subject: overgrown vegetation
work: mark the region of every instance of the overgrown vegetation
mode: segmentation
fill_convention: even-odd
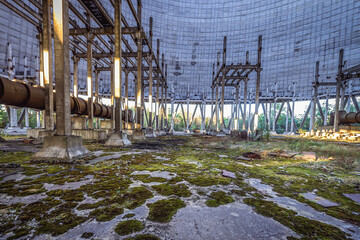
[[[106,154],[112,155],[117,152],[135,151],[137,154],[122,155],[121,157],[84,165],[51,165],[44,163],[30,163],[30,153],[20,152],[0,152],[0,163],[4,164],[12,162],[20,164],[20,169],[3,169],[4,175],[16,172],[21,179],[4,178],[0,185],[0,193],[9,198],[30,196],[36,200],[26,203],[14,203],[0,202],[0,238],[6,236],[14,239],[22,237],[31,238],[45,233],[58,236],[69,231],[80,224],[92,221],[122,221],[116,230],[125,235],[143,229],[147,221],[159,222],[165,224],[171,221],[180,209],[186,207],[185,201],[194,204],[198,201],[214,207],[235,202],[245,203],[253,207],[260,214],[272,218],[308,239],[341,239],[348,236],[335,227],[299,216],[296,212],[281,207],[271,201],[271,197],[248,184],[246,179],[255,178],[268,185],[280,196],[290,197],[306,204],[317,210],[360,227],[360,205],[343,195],[345,193],[360,193],[359,165],[360,155],[357,145],[299,139],[270,139],[262,142],[240,142],[230,137],[218,138],[206,136],[191,137],[175,136],[165,136],[157,139],[152,139],[129,148],[115,149],[107,149],[101,144],[88,142],[85,146],[94,151],[106,151]],[[270,157],[266,154],[276,151],[316,152],[317,160],[307,160],[300,157],[288,158]],[[301,196],[301,193],[316,191],[317,195],[339,204],[338,207],[326,208]],[[263,159],[245,160],[239,158],[243,153],[252,151],[261,155]],[[141,171],[164,172],[173,178],[153,177],[147,172],[143,175]],[[149,215],[139,217],[136,207],[149,207]],[[128,239],[160,239],[153,235],[141,234]],[[222,177],[222,169],[235,173],[236,179]],[[89,238],[94,237],[91,233],[80,233]],[[74,185],[73,189],[66,188],[70,183]],[[50,186],[55,186],[54,190],[48,190]]]

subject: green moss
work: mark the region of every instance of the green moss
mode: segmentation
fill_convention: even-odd
[[[95,203],[88,203],[82,204],[77,207],[78,210],[93,209],[100,207],[103,203],[102,201],[99,201]]]
[[[145,175],[132,175],[133,179],[139,180],[143,182],[143,183],[160,182],[166,182],[167,180],[166,178],[158,177],[152,177],[149,175],[143,174]]]
[[[149,214],[148,219],[155,222],[159,222],[163,223],[170,222],[172,218],[172,216],[176,213],[178,209],[185,207],[186,205],[182,200],[178,199],[168,199],[164,200],[160,200],[156,202],[151,204],[147,204],[150,210]]]
[[[229,191],[232,191],[230,192],[239,196],[246,196],[246,192],[242,190],[236,189],[232,189]]]
[[[175,177],[174,177],[168,180],[167,183],[171,184],[175,184],[179,182],[183,181],[183,178],[179,176]]]
[[[62,199],[66,201],[79,201],[77,202],[84,200],[84,194],[78,190],[67,190],[63,192],[65,193],[61,196],[61,200]]]
[[[134,209],[140,206],[145,203],[146,199],[154,197],[153,196],[153,194],[147,189],[143,187],[133,187],[135,188],[131,188],[129,192],[124,194],[122,197],[122,198],[126,200],[127,203],[125,207],[129,209]]]
[[[250,198],[246,198],[243,202],[247,204],[254,207],[257,212],[262,215],[272,218],[296,232],[302,235],[307,238],[312,239],[346,239],[346,234],[339,229],[333,226],[317,221],[313,220],[297,215],[297,212],[287,209],[283,208],[272,202],[259,199]]]
[[[136,235],[135,237],[131,237],[125,239],[127,240],[162,240],[158,237],[150,234],[140,234],[142,235]]]
[[[22,228],[17,228],[12,231],[15,234],[8,238],[7,239],[7,240],[18,239],[29,234],[30,234],[30,232],[29,227],[20,227]]]
[[[226,185],[230,184],[231,180],[232,179],[226,178],[210,175],[202,175],[200,176],[191,176],[186,178],[186,180],[190,183],[195,185],[204,187],[208,186],[217,185]]]
[[[115,228],[115,232],[119,234],[120,235],[126,235],[143,230],[145,226],[144,227],[143,223],[137,220],[126,220],[128,221],[119,222]]]
[[[216,191],[218,192],[212,192],[211,194],[211,198],[213,199],[208,200],[205,202],[207,206],[212,207],[218,207],[218,206],[234,202],[234,199],[230,196],[225,193],[226,192],[220,191]]]
[[[84,232],[81,236],[81,238],[83,238],[87,239],[93,237],[94,233],[90,232]]]
[[[22,212],[20,214],[18,219],[23,222],[29,221],[33,219],[40,220],[41,220],[43,216],[47,213],[47,211],[56,206],[56,203],[52,203],[40,201],[39,201],[32,203],[23,208]]]
[[[135,216],[135,214],[131,213],[124,215],[123,218],[131,218]]]
[[[101,222],[102,221],[109,221],[118,215],[122,214],[123,212],[123,208],[116,204],[94,210],[91,212],[90,213],[90,217],[95,217],[96,220]]]
[[[36,230],[36,234],[42,234],[46,233],[50,234],[54,236],[57,236],[62,234],[82,223],[86,221],[88,219],[85,217],[81,217],[76,215],[70,211],[54,211],[41,220],[40,221],[38,226]]]
[[[179,197],[189,197],[191,196],[191,192],[189,191],[187,186],[184,184],[171,185],[169,184],[163,184],[159,185],[156,185],[152,186],[159,194],[167,196],[174,195],[178,196]]]

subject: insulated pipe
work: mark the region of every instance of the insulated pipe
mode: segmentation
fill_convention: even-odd
[[[342,124],[353,124],[360,123],[360,112],[354,112],[346,113],[346,111],[342,110],[340,110],[339,113],[339,123]],[[334,124],[334,113],[331,113],[330,120],[330,124]]]
[[[11,81],[5,78],[0,77],[0,104],[2,104],[20,107],[26,107],[41,110],[45,110],[45,88],[38,86],[31,86],[23,82],[19,81]],[[70,98],[71,113],[81,115],[88,115],[88,106],[87,101],[81,98],[77,98],[72,96]],[[111,119],[111,113],[112,115],[111,107],[107,106],[97,103],[93,103],[95,117]],[[129,108],[128,118],[132,123],[132,112]],[[54,110],[56,110],[55,107],[55,100],[54,103]],[[123,118],[126,117],[124,113]]]

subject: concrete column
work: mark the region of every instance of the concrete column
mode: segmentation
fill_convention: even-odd
[[[343,64],[343,60],[344,50],[342,49],[340,49],[339,55],[338,72],[336,80],[337,81],[336,90],[336,99],[335,106],[334,123],[334,127],[333,131],[335,132],[339,132],[339,108],[340,102],[339,104],[340,98],[340,92],[342,81],[342,76],[341,78]]]
[[[316,108],[317,98],[318,88],[319,80],[318,82],[319,74],[319,61],[317,61],[316,64],[315,82],[315,83],[313,87],[313,97],[311,113],[310,129],[313,134],[315,130],[315,124],[316,118],[315,120],[316,114]]]
[[[127,59],[126,61],[125,66],[125,102],[124,106],[125,110],[125,128],[126,130],[129,129],[129,125],[128,112],[129,114],[128,107],[128,81],[129,71],[127,67],[128,67],[127,63]]]
[[[164,83],[165,79],[163,78],[162,77],[161,86],[161,98],[160,115],[161,119],[160,126],[160,130],[164,130]],[[164,54],[162,54],[162,59],[161,68],[165,73],[164,68],[164,64],[165,66],[164,59]]]
[[[209,124],[209,130],[214,130],[213,118],[214,114],[214,106],[215,108],[214,103],[215,99],[214,98],[214,83],[212,83],[211,90],[212,88],[212,93],[211,110],[211,116]],[[215,74],[215,64],[213,64],[212,81],[214,80]]]
[[[153,134],[153,129],[152,125],[153,125],[152,121],[153,111],[152,101],[153,97],[153,90],[152,92],[153,84],[153,64],[152,66],[153,60],[153,58],[152,51],[149,57],[149,126],[148,126],[150,135],[151,134]],[[150,17],[149,38],[149,44],[151,47],[152,49],[153,32],[152,27],[153,29],[153,19],[154,18]]]
[[[93,129],[93,76],[92,55],[92,44],[93,46],[92,39],[92,34],[88,33],[87,36],[87,86],[88,106],[89,111],[88,120],[88,127],[89,129]],[[90,25],[90,17],[91,16],[87,15],[88,24]]]
[[[206,126],[206,100],[205,89],[204,92],[204,103],[203,107],[204,115],[204,126],[203,131],[207,131],[205,130]]]
[[[329,102],[328,94],[325,101],[325,108],[324,121],[323,125],[326,126],[327,126],[328,122],[328,109],[329,105],[328,100]]]
[[[189,129],[189,112],[190,96],[190,88],[188,84],[187,100],[187,111],[186,126],[186,130],[187,132],[191,131]]]
[[[159,101],[159,94],[160,80],[159,76],[160,68],[160,41],[161,40],[157,39],[157,61],[159,65],[157,66],[156,77],[156,83],[157,81],[156,90],[156,95],[155,112],[156,116],[155,123],[156,123],[155,130],[158,131],[159,131],[159,106],[160,108]]]
[[[215,124],[216,128],[215,129],[217,133],[219,130],[219,97],[218,90],[219,86],[218,79],[216,79],[215,85],[216,83],[215,90],[215,113],[216,115],[215,120]]]
[[[243,119],[243,123],[242,130],[245,131],[246,129],[246,125],[247,115],[246,111],[247,99],[247,89],[248,79],[245,79],[244,82],[244,92],[243,99],[244,97],[243,101],[244,101],[243,107],[244,105],[243,112],[244,110]]]
[[[140,25],[138,26],[138,30],[136,34],[137,42],[137,69],[136,90],[136,98],[137,102],[136,109],[137,113],[136,126],[136,131],[141,131],[141,111],[142,107],[141,105],[142,93],[141,95],[142,87],[142,42],[141,21],[141,15],[142,17],[141,10],[141,0],[138,0],[138,6],[137,10],[138,18],[140,21]]]
[[[350,111],[351,104],[352,94],[352,80],[349,80],[348,85],[348,89],[349,95],[348,93],[349,99],[347,103],[347,113],[351,112]]]
[[[24,58],[24,73],[23,78],[24,82],[28,83],[27,78],[28,65],[27,57],[25,55]],[[26,129],[29,128],[29,112],[28,108],[24,108],[25,120],[25,127]]]
[[[295,122],[295,102],[296,98],[295,97],[296,84],[295,82],[292,83],[293,85],[292,84],[293,88],[293,92],[292,105],[291,120],[291,132],[294,133],[295,133],[295,124],[294,126]]]
[[[225,84],[226,66],[226,48],[227,38],[225,35],[223,45],[223,61],[222,78],[222,82],[221,99],[221,125],[220,130],[223,131],[224,131],[225,126],[224,117],[224,106],[225,88]]]
[[[71,129],[70,96],[70,65],[69,50],[69,15],[68,0],[53,0],[53,5],[54,36],[55,69],[56,102],[56,134],[62,136],[67,136],[71,135]]]
[[[95,77],[95,103],[100,103],[99,90],[99,73],[97,65],[95,65],[95,71],[94,69]],[[98,118],[96,118],[96,128],[99,129],[100,127],[100,119]]]
[[[273,112],[273,132],[277,131],[276,130],[276,98],[274,99]]]
[[[98,67],[99,66],[95,65],[95,71],[94,69],[95,77],[95,102],[98,103],[99,103],[99,74],[100,72],[98,71]]]
[[[9,80],[13,80],[15,75],[15,65],[13,61],[12,50],[11,44],[9,43],[8,42],[7,49],[7,64],[8,62],[7,70],[9,78]],[[17,109],[10,107],[9,106],[10,111],[9,118],[10,122],[9,124],[10,128],[16,128],[18,127],[17,120]]]
[[[286,108],[286,115],[285,130],[286,134],[288,132],[288,128],[289,114],[289,106],[288,108],[289,105],[287,100],[286,103],[287,101]]]
[[[145,129],[146,127],[145,110],[145,89],[144,80],[142,80],[141,97],[141,129]],[[143,69],[142,71],[142,77],[144,74]]]
[[[115,1],[115,27],[114,31],[115,35],[115,41],[114,64],[114,86],[115,108],[115,133],[121,133],[122,129],[122,121],[121,98],[122,93],[121,89],[122,73],[121,59],[122,59],[121,43],[122,39],[121,24],[121,11],[122,7],[121,5],[121,1]],[[141,79],[141,64],[140,67],[140,75],[137,76]],[[141,52],[140,54],[140,64],[141,62]],[[141,89],[141,80],[140,82],[140,91]]]
[[[168,130],[168,126],[167,113],[167,87],[168,89],[167,82],[167,63],[165,66],[165,83],[164,81],[165,87],[164,85],[165,96],[164,111],[165,129]]]
[[[260,88],[260,81],[261,63],[261,59],[262,41],[262,37],[261,34],[258,38],[258,52],[257,67],[256,71],[257,75],[256,86],[255,104],[254,123],[254,131],[258,130],[258,112],[259,106]]]
[[[234,130],[238,130],[238,125],[239,109],[239,85],[236,86],[235,99],[235,113],[234,126]]]
[[[251,88],[249,95],[249,103],[248,101],[249,107],[248,122],[248,132],[252,131],[251,130],[251,109],[252,93],[251,95],[252,90]]]
[[[340,98],[341,96],[340,101],[340,110],[345,110],[345,94],[346,84],[347,83],[343,82],[341,84],[341,94]]]
[[[174,111],[174,107],[175,95],[173,86],[172,85],[171,98],[171,118],[170,133],[173,133],[174,131],[174,116],[175,118],[174,114],[175,115]]]
[[[269,106],[269,112],[268,117],[269,123],[268,121],[268,126],[269,132],[271,129],[272,124],[271,126],[272,120],[271,122],[272,118],[272,104],[270,101]]]
[[[73,69],[74,73],[73,78],[74,82],[73,80],[73,96],[77,98],[78,96],[78,65],[80,58],[79,59],[76,55],[76,51],[74,51],[73,62]]]
[[[112,59],[111,66],[111,74],[110,72],[111,78],[111,104],[112,114],[111,118],[112,124],[112,129],[115,129],[115,85],[114,80],[115,82],[114,65],[114,59]]]
[[[45,126],[46,130],[54,130],[54,110],[53,105],[54,100],[53,93],[53,56],[51,28],[51,0],[42,0],[43,26],[43,32],[42,36],[43,48],[43,55],[42,53],[43,61],[43,66],[45,93]],[[56,64],[55,67],[56,70]]]
[[[211,109],[211,116],[209,124],[209,129],[212,130],[213,130],[213,126],[214,126],[213,122],[214,108],[214,87],[212,84],[211,88],[212,90],[212,94]]]
[[[35,67],[36,77],[36,81],[37,85],[41,86],[40,85],[40,68],[39,57],[37,56],[35,56]],[[37,122],[36,128],[39,129],[41,128],[41,123],[40,118],[41,120],[41,114],[40,116],[41,111],[36,111],[36,124]]]

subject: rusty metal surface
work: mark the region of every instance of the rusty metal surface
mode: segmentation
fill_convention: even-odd
[[[41,110],[45,110],[45,89],[41,87],[37,86],[31,86],[22,82],[16,81],[11,81],[5,78],[0,77],[0,104],[2,104],[20,107],[26,107]],[[81,98],[77,98],[72,96],[70,98],[71,112],[72,114],[83,115],[88,115],[88,106],[87,101]],[[94,103],[94,117],[104,118],[111,119],[112,112],[111,107],[98,103]],[[133,112],[130,110],[128,110],[128,118],[131,123],[133,120]],[[123,120],[125,120],[125,112],[123,115]],[[55,101],[54,104],[54,109],[56,112],[55,105]],[[56,99],[54,95],[54,100]]]
[[[355,124],[360,123],[360,112],[352,112],[348,113],[344,110],[340,110],[339,113],[339,123],[342,124]],[[330,120],[330,124],[333,125],[334,123],[334,113],[331,113]]]

